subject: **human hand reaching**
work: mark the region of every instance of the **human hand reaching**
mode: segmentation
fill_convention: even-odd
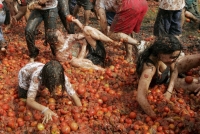
[[[48,123],[49,120],[52,120],[52,116],[54,116],[58,117],[59,116],[47,107],[41,112],[44,113],[44,116],[42,124],[47,123]]]

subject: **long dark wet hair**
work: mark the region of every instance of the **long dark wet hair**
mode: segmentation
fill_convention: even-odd
[[[170,35],[163,37],[158,37],[153,44],[142,52],[138,57],[136,67],[137,74],[140,76],[142,72],[143,66],[146,62],[147,65],[151,65],[149,63],[155,64],[149,59],[150,54],[151,55],[155,57],[158,57],[159,54],[170,54],[178,50],[182,51],[182,45],[178,39],[174,36]]]
[[[63,66],[59,62],[55,60],[52,60],[50,61],[44,65],[43,70],[42,68],[40,76],[42,80],[42,85],[48,88],[50,92],[51,94],[52,92],[56,87],[57,86],[61,85],[62,86],[62,90],[64,91],[65,83],[65,79],[64,70]]]

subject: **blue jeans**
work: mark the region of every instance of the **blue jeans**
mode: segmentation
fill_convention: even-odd
[[[54,9],[40,10],[36,10],[38,9],[32,10],[32,11],[28,20],[27,23],[25,30],[25,36],[29,52],[29,56],[32,58],[34,58],[39,54],[39,50],[35,45],[35,33],[36,29],[41,22],[44,21],[45,31],[45,38],[50,45],[53,55],[55,55],[54,37],[54,33],[57,27],[56,27],[58,12],[57,8],[52,8]]]

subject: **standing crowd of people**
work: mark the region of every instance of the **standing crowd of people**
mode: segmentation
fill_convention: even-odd
[[[193,92],[199,92],[199,83],[194,83],[189,85],[184,82],[183,78],[179,78],[179,73],[184,73],[191,69],[200,65],[200,55],[184,55],[181,41],[182,29],[185,16],[192,19],[195,23],[200,24],[200,21],[197,0],[163,0],[159,2],[159,7],[154,26],[154,30],[155,42],[147,47],[148,43],[143,40],[139,40],[135,38],[134,34],[139,32],[141,27],[142,22],[148,10],[148,4],[146,0],[70,0],[18,0],[11,2],[0,0],[0,25],[6,24],[9,29],[24,16],[26,18],[25,37],[30,58],[30,62],[19,71],[19,86],[18,90],[20,98],[26,98],[27,105],[44,113],[44,122],[48,122],[52,117],[58,115],[48,108],[36,102],[35,100],[38,90],[42,90],[46,86],[54,97],[57,86],[62,86],[62,89],[67,91],[69,95],[74,101],[75,105],[82,106],[80,99],[71,85],[60,62],[69,61],[71,65],[77,67],[104,71],[106,54],[104,43],[108,42],[111,45],[124,45],[126,53],[124,57],[130,63],[135,62],[139,80],[137,91],[137,101],[146,114],[152,117],[156,116],[147,99],[149,87],[159,84],[167,84],[168,86],[165,96],[166,99],[170,99],[174,88],[181,88]],[[45,44],[50,46],[51,51],[56,60],[52,60],[45,64],[37,62],[36,58],[39,54],[39,50],[35,45],[35,34],[42,21],[44,21],[45,39]],[[95,16],[99,19],[99,23],[101,30],[89,26],[90,22],[90,12],[94,12]],[[3,36],[3,32],[0,26],[0,45],[1,51],[6,51],[6,42]],[[57,28],[57,20],[58,16],[67,32],[65,35]],[[77,15],[82,6],[84,10],[84,23],[82,24]],[[135,53],[139,57],[136,59],[133,58],[133,46],[139,50]],[[75,25],[79,28],[81,32],[75,33],[74,29]]]

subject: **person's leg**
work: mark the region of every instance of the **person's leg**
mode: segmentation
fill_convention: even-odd
[[[138,41],[135,39],[124,33],[118,32],[119,33],[115,33],[111,31],[108,33],[108,36],[112,39],[117,41],[121,41],[125,43],[128,43],[132,45],[139,45],[139,41]]]
[[[89,22],[91,10],[85,10],[84,13],[84,23],[86,26],[89,25]]]
[[[184,9],[183,7],[181,15],[181,27],[183,30],[184,21],[185,23],[186,12],[187,12],[185,7]]]
[[[133,46],[129,44],[125,43],[125,48],[126,52],[125,59],[127,62],[133,63],[133,54],[132,56],[133,52]]]
[[[200,17],[199,9],[198,0],[194,0],[193,4],[192,2],[193,9],[194,7],[195,15],[196,17]]]
[[[45,29],[46,39],[47,41],[50,45],[51,50],[53,55],[55,56],[55,38],[54,34],[55,36],[55,31],[57,27],[56,24],[57,23],[58,11],[57,6],[56,8],[50,9],[49,8],[48,13],[46,10],[43,16],[44,20]]]
[[[80,8],[81,8],[81,6],[77,4],[76,4],[73,11],[73,16],[77,16],[78,13]]]
[[[81,40],[82,43],[80,44],[82,45],[81,48],[81,49],[77,57],[78,59],[82,59],[85,58],[86,54],[86,51],[87,43],[85,39]]]
[[[70,0],[68,1],[69,5],[69,8],[70,14],[73,14],[74,8],[77,3],[76,0]],[[75,15],[75,17],[76,17],[76,16]]]
[[[185,73],[189,71],[190,69],[195,68],[199,66],[200,66],[200,54],[196,54],[192,55],[187,55],[179,60],[177,62],[178,73]],[[199,84],[198,80],[192,82],[194,83],[188,84],[186,83],[184,78],[180,79],[182,78],[177,78],[176,82],[175,83],[175,88],[177,89],[182,88],[189,92],[192,92],[196,90],[196,89],[200,87],[200,82]]]
[[[97,70],[105,71],[105,69],[99,66],[93,64],[90,60],[86,59],[83,59],[73,58],[70,63],[72,66],[77,67],[88,69],[92,69]]]
[[[181,88],[183,89],[188,93],[193,92],[200,87],[200,83],[198,81],[194,81],[190,84],[189,84],[185,82],[185,78],[177,78],[177,80],[175,82],[175,86],[174,86],[177,90]]]
[[[171,25],[169,30],[169,34],[176,36],[178,36],[182,34],[181,20],[182,10],[178,10],[176,11],[172,11],[171,18]]]
[[[3,33],[1,26],[0,27],[0,50],[2,51],[6,51],[7,44],[4,38]]]
[[[200,66],[200,54],[195,54],[193,55],[187,55],[183,57],[179,60],[177,62],[178,73],[184,73],[188,71],[193,68]]]
[[[67,31],[69,35],[70,34],[74,34],[74,24],[69,22],[67,22],[66,17],[66,16],[70,14],[69,9],[69,7],[68,0],[59,0],[58,3],[58,13],[63,25]]]
[[[147,9],[148,11],[148,6],[146,2],[147,1],[141,3],[145,3],[141,5],[143,6],[141,6],[139,11],[137,15],[135,16],[136,22],[135,26],[133,30],[134,32],[138,33],[140,30],[141,25],[145,15],[146,15]]]
[[[31,11],[27,8],[25,16],[26,23],[27,22],[30,15]]]
[[[72,66],[84,68],[89,69],[101,70],[104,71],[104,69],[98,66],[93,64],[91,60],[87,59],[85,59],[86,53],[87,55],[87,49],[86,51],[87,47],[87,43],[85,39],[83,39],[82,42],[82,46],[80,52],[77,57],[78,58],[74,57],[73,57],[71,61],[70,62],[70,63]]]
[[[13,0],[4,0],[10,12],[10,15],[13,16],[15,15],[14,4]]]
[[[162,24],[163,24],[166,35],[168,35],[170,31],[171,26],[172,16],[174,11],[167,10],[163,10],[162,13],[162,22],[163,20]]]
[[[17,21],[18,21],[25,15],[27,10],[27,6],[18,6],[18,13],[14,16],[12,17]]]
[[[160,9],[159,8],[157,15],[154,25],[154,29],[153,32],[154,36],[160,37],[164,36],[168,34],[166,30],[165,31],[164,19],[168,19],[164,17],[165,11],[166,10]]]
[[[77,1],[77,3],[82,6],[83,6],[84,10],[84,23],[86,26],[89,25],[89,20],[91,11],[93,8],[93,4],[89,1],[91,0],[80,0],[82,1],[78,0]]]
[[[195,22],[196,23],[200,23],[200,19],[198,18],[188,11],[185,12],[185,17],[186,17]]]
[[[25,28],[25,36],[27,44],[27,45],[29,52],[29,58],[30,56],[31,60],[34,60],[35,56],[36,58],[39,53],[39,49],[35,46],[35,31],[38,26],[42,21],[43,19],[40,13],[40,10],[33,10],[31,13],[31,14],[28,20],[27,24]]]
[[[6,31],[10,29],[11,27],[10,23],[11,17],[9,9],[6,2],[5,1],[1,2],[3,3],[4,9],[6,13],[6,17],[4,23],[6,25],[5,30]]]

